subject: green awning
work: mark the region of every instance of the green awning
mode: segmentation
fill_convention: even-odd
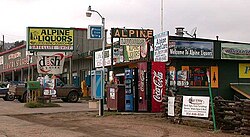
[[[231,88],[235,90],[236,91],[249,99],[250,99],[250,83],[230,83]]]

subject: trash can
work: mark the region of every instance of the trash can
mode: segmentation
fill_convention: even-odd
[[[125,88],[124,84],[111,84],[106,86],[107,90],[107,106],[108,110],[114,110],[118,111],[122,112],[120,111],[125,111]]]

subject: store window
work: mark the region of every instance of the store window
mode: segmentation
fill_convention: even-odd
[[[189,86],[208,86],[207,77],[206,72],[209,71],[210,71],[210,67],[198,66],[190,66],[189,69]]]

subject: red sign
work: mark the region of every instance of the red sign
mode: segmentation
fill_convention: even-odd
[[[161,107],[162,103],[163,95],[165,95],[166,85],[165,87],[166,72],[165,63],[163,62],[152,62],[152,67],[151,71],[152,81],[152,112],[161,112]]]
[[[146,91],[147,93],[146,88],[146,78],[147,66],[147,62],[141,62],[139,63],[138,64],[138,84],[139,98],[138,111],[147,111],[147,104]]]

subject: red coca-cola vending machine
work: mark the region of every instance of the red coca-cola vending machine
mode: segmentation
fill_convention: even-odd
[[[151,75],[151,85],[152,91],[151,100],[152,104],[151,108],[151,112],[161,112],[162,110],[162,108],[161,108],[163,96],[166,94],[166,83],[165,85],[166,79],[166,67],[164,62],[152,62]]]

